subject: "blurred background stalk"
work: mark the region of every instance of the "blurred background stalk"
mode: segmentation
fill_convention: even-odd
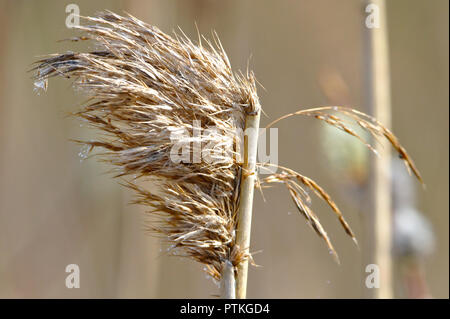
[[[379,267],[380,285],[379,289],[374,289],[374,298],[393,298],[392,257],[392,230],[391,179],[391,148],[387,140],[381,139],[375,148],[379,156],[373,157],[373,175],[371,187],[374,205],[373,210],[373,224],[368,227],[374,227],[374,239],[373,261]],[[391,108],[390,85],[389,52],[389,46],[386,4],[384,0],[372,0],[367,2],[366,9],[371,5],[375,6],[371,12],[377,25],[369,27],[366,22],[368,48],[366,57],[368,69],[367,75],[370,80],[368,90],[368,102],[373,116],[391,131]]]

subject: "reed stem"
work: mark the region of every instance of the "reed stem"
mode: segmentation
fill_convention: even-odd
[[[374,222],[374,230],[375,244],[374,261],[379,266],[380,272],[380,288],[375,290],[375,298],[380,299],[392,298],[392,241],[392,220],[390,172],[391,154],[388,141],[381,141],[376,149],[381,158],[374,159],[374,183],[373,187],[375,207]],[[389,70],[389,54],[386,4],[385,0],[371,0],[370,3],[375,4],[379,10],[379,27],[370,29],[370,41],[371,47],[370,72],[372,76],[371,88],[373,115],[389,129],[391,125],[390,77]]]
[[[226,261],[222,274],[222,281],[221,285],[222,291],[222,299],[235,299],[236,297],[236,288],[235,281],[234,268],[231,262],[230,261]]]
[[[258,137],[259,124],[260,120],[260,109],[258,109],[255,114],[247,114],[245,122],[244,155],[244,162],[242,166],[242,170],[240,188],[240,200],[238,210],[236,239],[236,243],[248,256],[250,243],[251,227],[252,212],[254,188],[256,177],[255,169],[256,165]],[[236,297],[240,299],[245,299],[247,286],[248,262],[248,257],[237,266],[236,285]]]

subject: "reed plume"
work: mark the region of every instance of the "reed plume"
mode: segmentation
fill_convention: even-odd
[[[111,12],[105,12],[93,17],[84,17],[85,25],[76,27],[83,34],[70,41],[92,41],[97,49],[90,52],[55,54],[39,61],[34,69],[36,86],[46,89],[48,79],[54,77],[73,78],[74,88],[84,91],[88,98],[76,115],[101,132],[96,140],[80,141],[92,149],[100,148],[99,158],[112,164],[116,177],[121,177],[124,185],[137,193],[135,202],[149,207],[152,232],[162,236],[170,245],[170,253],[191,258],[205,265],[207,274],[219,281],[225,271],[230,278],[230,266],[235,271],[250,259],[249,247],[240,247],[238,237],[239,206],[242,201],[241,186],[246,177],[256,175],[245,169],[245,162],[238,157],[243,138],[237,133],[245,128],[247,118],[260,112],[254,73],[235,73],[216,34],[212,43],[202,36],[196,45],[183,34],[170,36],[130,15],[123,17]],[[330,240],[310,206],[309,197],[301,186],[311,189],[329,204],[347,233],[355,240],[354,235],[339,209],[326,192],[312,180],[289,169],[281,168],[283,173],[276,173],[259,180],[258,185],[281,183],[286,185],[296,205],[319,235],[324,238],[331,251],[335,252]],[[391,141],[417,176],[418,172],[393,135],[363,115],[358,124],[376,135],[382,135]],[[301,113],[321,119],[355,136],[340,119],[322,113],[328,109],[315,109]],[[197,122],[203,128],[214,128],[207,134],[181,134],[185,132],[195,132]],[[189,154],[181,160],[173,161],[174,150],[187,150]],[[152,181],[157,189],[148,190],[141,187],[140,181]],[[198,159],[195,143],[211,160]],[[353,116],[362,115],[356,111],[339,109]],[[268,166],[260,162],[260,170]]]
[[[152,230],[167,239],[171,245],[170,251],[175,254],[190,257],[206,265],[208,273],[215,279],[220,279],[224,262],[229,261],[235,266],[245,257],[235,243],[236,213],[239,196],[239,165],[234,159],[233,152],[225,153],[217,152],[217,147],[228,142],[227,137],[234,137],[237,128],[243,128],[245,112],[253,112],[259,105],[253,73],[236,75],[232,72],[229,61],[217,37],[214,37],[215,46],[205,39],[206,48],[200,43],[197,47],[185,36],[168,36],[155,27],[146,24],[131,16],[123,17],[111,12],[104,12],[95,17],[83,18],[92,25],[77,26],[83,35],[70,41],[92,40],[98,49],[92,52],[56,54],[40,61],[36,68],[36,83],[40,85],[55,76],[74,79],[74,86],[88,95],[88,100],[76,115],[103,132],[100,139],[92,141],[84,141],[91,149],[99,147],[106,150],[99,154],[102,159],[114,165],[117,177],[130,177],[124,184],[138,193],[136,202],[152,208],[150,214],[157,219],[151,226]],[[214,127],[215,133],[198,137],[202,152],[215,158],[209,163],[193,161],[194,149],[190,149],[189,160],[176,163],[171,158],[171,150],[190,145],[194,137],[186,137],[176,132],[194,132],[194,121],[198,121],[204,127]],[[156,192],[151,192],[139,186],[138,181],[149,179],[160,186]]]

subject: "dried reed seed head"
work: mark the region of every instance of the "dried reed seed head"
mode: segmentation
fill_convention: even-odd
[[[149,216],[153,217],[149,228],[169,242],[171,253],[191,258],[206,265],[206,270],[214,279],[220,279],[224,262],[229,261],[235,266],[252,256],[236,245],[235,238],[241,166],[234,155],[241,136],[235,133],[244,128],[245,114],[251,114],[260,109],[253,72],[234,74],[218,37],[214,35],[214,45],[204,38],[196,46],[184,35],[171,37],[131,16],[123,17],[111,12],[104,12],[95,17],[84,18],[89,25],[75,27],[84,33],[71,41],[91,40],[98,49],[93,52],[56,54],[37,62],[35,80],[36,87],[46,89],[48,78],[57,76],[74,79],[74,87],[85,91],[89,99],[75,115],[101,131],[102,135],[98,140],[82,142],[92,149],[98,147],[107,150],[98,154],[102,160],[114,165],[117,177],[130,177],[123,183],[138,194],[135,202],[150,207]],[[338,261],[337,255],[328,236],[310,206],[310,198],[304,186],[328,203],[337,216],[346,233],[356,242],[354,235],[339,209],[326,192],[312,180],[281,165],[283,172],[270,175],[256,184],[284,183],[295,204],[314,230],[322,237]],[[393,134],[376,120],[356,110],[339,107],[320,107],[289,114],[271,123],[268,127],[282,119],[295,115],[303,115],[315,117],[359,139],[370,149],[375,149],[354,131],[346,120],[328,112],[339,112],[349,117],[374,137],[384,137],[388,139],[410,170],[421,180],[420,175],[409,156]],[[196,136],[202,150],[214,154],[216,145],[222,145],[230,140],[235,141],[233,150],[217,156],[214,162],[177,162],[170,159],[173,147],[193,142],[192,138],[173,138],[173,132],[179,130],[194,131],[194,123],[200,123],[203,128],[214,128],[216,134]],[[141,180],[150,180],[160,187],[156,190],[148,191],[137,184]],[[190,148],[190,159],[194,150]],[[260,169],[266,164],[259,164]]]
[[[101,159],[114,164],[116,176],[131,177],[124,183],[139,194],[136,202],[151,207],[150,215],[155,217],[150,227],[154,232],[162,235],[171,245],[170,251],[175,254],[190,257],[206,265],[207,270],[212,277],[219,279],[224,261],[229,259],[235,266],[246,257],[235,244],[236,212],[239,199],[238,188],[240,166],[231,153],[222,155],[221,161],[210,163],[176,163],[171,160],[171,151],[175,144],[183,141],[173,139],[173,130],[183,129],[192,133],[194,120],[201,124],[202,128],[213,127],[218,134],[199,137],[202,151],[223,142],[223,137],[235,137],[236,130],[244,128],[245,112],[255,112],[259,105],[253,73],[234,74],[218,37],[214,34],[214,45],[204,38],[196,46],[184,35],[171,37],[153,26],[148,25],[131,16],[123,17],[108,11],[95,17],[83,18],[89,24],[77,27],[83,35],[71,41],[86,40],[94,41],[97,50],[90,52],[57,54],[37,62],[35,80],[39,87],[51,77],[57,76],[74,79],[74,87],[85,91],[89,98],[77,115],[102,132],[102,137],[94,141],[84,141],[90,148],[99,147],[107,150],[100,154]],[[138,181],[150,178],[160,186],[158,191],[147,191],[138,185]],[[185,143],[192,142],[186,138]]]

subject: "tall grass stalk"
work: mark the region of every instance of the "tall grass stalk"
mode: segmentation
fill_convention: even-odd
[[[372,190],[374,206],[373,224],[374,230],[374,247],[373,260],[380,270],[380,287],[374,291],[375,295],[374,297],[380,299],[388,299],[393,297],[392,242],[393,221],[391,199],[391,152],[388,141],[383,140],[375,147],[378,153],[381,157],[373,160],[373,169]],[[385,0],[373,0],[369,2],[378,8],[379,27],[369,29],[370,44],[369,59],[369,75],[372,77],[370,90],[372,99],[371,103],[373,116],[383,123],[389,130],[391,126],[390,70],[389,69],[389,45],[386,4]]]

